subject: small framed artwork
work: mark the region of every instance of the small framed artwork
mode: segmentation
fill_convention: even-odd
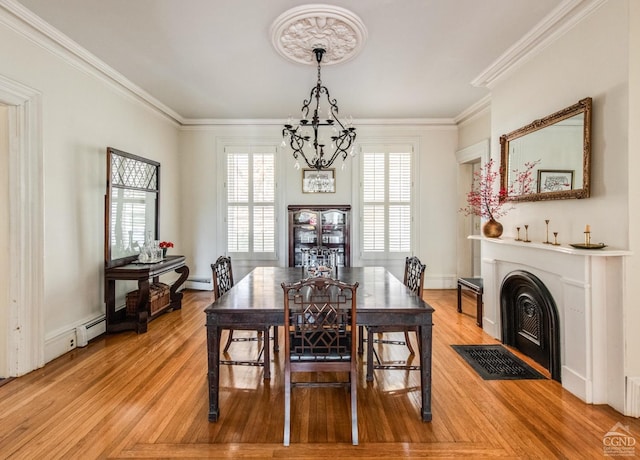
[[[302,188],[303,193],[335,193],[335,169],[326,169],[322,170],[310,169],[303,169]]]
[[[573,190],[573,177],[574,173],[573,170],[538,170],[538,193]]]

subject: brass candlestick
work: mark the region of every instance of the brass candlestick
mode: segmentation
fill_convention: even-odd
[[[516,237],[515,241],[521,241],[520,234],[520,228],[522,227],[516,227],[517,233],[517,239]]]
[[[553,246],[554,245],[559,245],[561,244],[557,242],[557,238],[558,232],[553,232],[554,238]]]
[[[544,241],[544,244],[551,244],[551,242],[549,240],[549,224],[550,220],[546,219],[545,221],[546,227],[546,241]]]
[[[531,242],[528,238],[528,225],[524,225],[525,229],[525,240],[524,238],[523,242]]]
[[[590,246],[590,242],[591,236],[590,237],[591,232],[590,231],[586,231],[584,232],[585,236],[585,244],[586,246]]]

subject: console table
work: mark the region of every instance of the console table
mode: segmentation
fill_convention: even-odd
[[[168,256],[160,262],[143,264],[132,262],[121,266],[105,268],[106,333],[118,332],[128,330],[134,330],[138,333],[143,333],[147,331],[148,322],[161,313],[170,309],[180,309],[182,300],[183,294],[177,291],[186,280],[189,274],[189,269],[185,263],[185,256]],[[156,284],[159,280],[159,276],[174,270],[181,275],[170,287],[170,304],[165,308],[151,315],[149,308],[149,293],[150,279]],[[126,308],[116,311],[115,298],[115,283],[119,280],[133,280],[138,282],[139,294],[137,298],[136,314],[132,317],[126,316]]]

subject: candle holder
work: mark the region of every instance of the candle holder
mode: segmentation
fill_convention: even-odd
[[[517,233],[517,239],[516,237],[515,241],[522,241],[520,237],[520,231],[521,227],[516,227]]]
[[[558,243],[557,238],[558,232],[553,232],[554,238],[554,242],[552,244],[559,247],[560,243]]]
[[[590,231],[586,231],[584,232],[585,236],[585,244],[588,248],[591,244],[590,239],[591,241],[591,235],[590,237],[591,232]]]
[[[525,229],[525,240],[524,238],[523,242],[531,242],[528,238],[528,225],[524,225]]]
[[[546,241],[544,241],[544,244],[552,244],[550,240],[549,242],[549,224],[550,220],[546,219],[545,221],[546,227]]]

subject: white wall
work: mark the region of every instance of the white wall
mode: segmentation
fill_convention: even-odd
[[[614,1],[607,3],[552,45],[540,52],[537,56],[492,88],[492,156],[499,165],[500,157],[499,136],[572,104],[585,97],[593,97],[591,188],[591,198],[584,200],[564,200],[517,204],[516,209],[501,219],[506,235],[513,236],[517,225],[529,224],[529,239],[545,241],[545,219],[550,219],[550,231],[559,231],[558,240],[563,244],[584,240],[583,231],[586,224],[591,224],[592,241],[604,242],[608,245],[620,248],[628,248],[628,184],[627,180],[628,90],[628,48],[627,1]]]
[[[591,195],[589,199],[552,201],[517,204],[516,209],[502,219],[506,236],[515,236],[515,225],[529,224],[529,238],[539,242],[545,239],[545,219],[550,219],[549,231],[558,231],[558,241],[563,244],[584,241],[583,230],[586,224],[591,224],[592,241],[605,243],[612,248],[638,250],[640,221],[637,178],[640,171],[638,160],[638,109],[631,104],[638,101],[639,8],[633,1],[617,0],[608,2],[546,49],[492,87],[492,156],[499,162],[499,136],[590,96],[593,100],[591,180]],[[624,265],[627,279],[621,296],[611,292],[607,311],[617,312],[606,317],[609,342],[619,350],[619,359],[608,361],[610,381],[615,382],[616,390],[631,377],[640,382],[640,356],[637,352],[640,346],[637,332],[640,322],[637,305],[639,268],[637,255],[626,258]],[[629,16],[635,28],[630,46]],[[636,416],[640,414],[640,402],[636,395],[635,406]],[[620,408],[623,402],[616,399],[614,406]],[[625,413],[632,414],[628,400]],[[635,70],[630,74],[629,62]]]
[[[8,130],[8,107],[0,104],[0,241],[4,242],[9,241],[9,178],[8,174],[9,166],[9,158],[8,149],[9,145]],[[9,294],[9,249],[7,244],[0,244],[0,331],[6,331],[8,326]],[[0,377],[7,377],[7,337],[0,333]]]
[[[45,47],[2,24],[0,28],[0,74],[42,93],[42,133],[44,156],[44,206],[45,210],[44,277],[45,339],[48,344],[77,325],[104,313],[103,286],[104,249],[104,195],[106,187],[106,147],[110,146],[162,162],[161,236],[177,242],[176,251],[180,251],[179,201],[180,187],[178,179],[178,129],[171,121],[152,110],[84,65],[73,59],[55,45]],[[49,360],[57,354],[45,349],[45,355]]]
[[[625,361],[626,375],[635,376],[640,376],[640,359],[637,352],[640,348],[640,335],[638,331],[640,323],[640,308],[636,307],[640,295],[640,250],[640,182],[638,178],[640,174],[640,102],[640,2],[631,1],[629,5],[629,24],[630,36],[628,53],[629,63],[629,105],[628,134],[629,138],[628,153],[628,171],[629,203],[628,207],[629,219],[629,249],[636,255],[628,259],[626,274],[626,289],[624,293],[628,307],[625,311],[625,316],[623,320],[627,340],[626,347],[627,356]],[[635,415],[640,417],[640,409]]]
[[[392,126],[359,124],[357,128],[358,143],[400,142],[409,139],[418,146],[418,166],[415,183],[417,191],[417,254],[427,264],[426,287],[453,287],[456,274],[455,257],[456,200],[455,157],[457,138],[456,128],[452,126]],[[226,251],[217,236],[222,217],[218,214],[218,194],[223,193],[221,185],[224,175],[220,174],[217,156],[226,142],[244,142],[249,143],[270,138],[277,147],[281,141],[281,125],[246,125],[242,126],[213,126],[182,129],[180,140],[182,183],[182,199],[183,235],[189,246],[185,248],[189,258],[191,277],[211,277],[210,264]],[[279,257],[277,264],[284,267],[288,264],[287,241],[287,206],[291,204],[352,204],[352,264],[359,264],[358,240],[359,212],[357,205],[358,181],[355,166],[358,160],[347,159],[342,171],[342,160],[336,160],[336,194],[303,194],[301,188],[302,173],[293,169],[294,161],[289,151],[280,151],[278,158],[280,173],[278,185],[282,206],[278,211],[279,221]],[[234,276],[238,276],[234,264]]]

